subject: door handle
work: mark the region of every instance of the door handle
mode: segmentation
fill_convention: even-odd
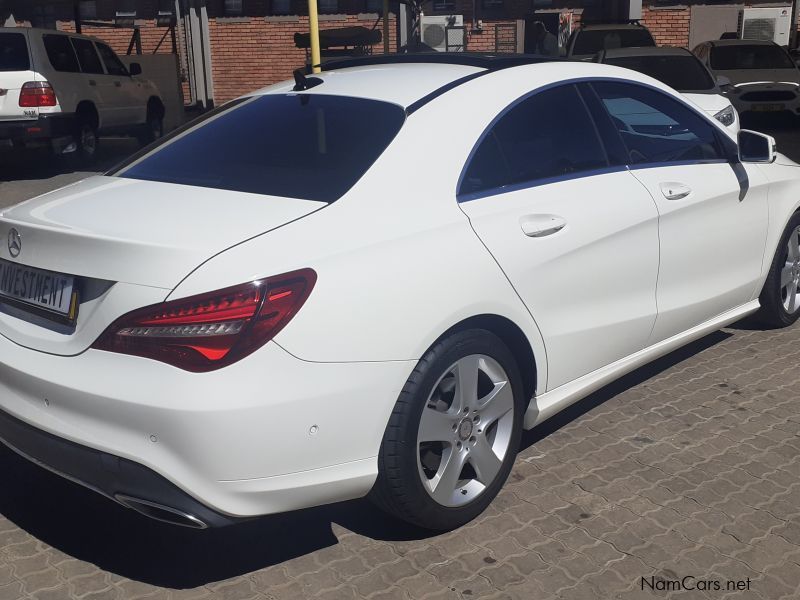
[[[559,216],[550,214],[535,214],[533,215],[527,215],[520,218],[520,225],[524,234],[529,237],[544,237],[556,233],[564,228],[567,224],[566,220]]]
[[[685,198],[690,195],[692,191],[691,188],[683,184],[676,182],[665,182],[660,184],[660,188],[663,195],[667,200],[679,200]]]

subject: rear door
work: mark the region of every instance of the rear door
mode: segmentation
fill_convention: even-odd
[[[0,32],[0,121],[9,120],[32,119],[38,118],[38,108],[24,108],[19,106],[19,97],[23,83],[37,80],[29,47],[28,34],[23,30],[10,32],[6,30]]]
[[[85,76],[86,85],[93,90],[97,110],[100,117],[100,127],[107,127],[113,126],[119,121],[119,105],[116,101],[117,92],[112,89],[111,81],[107,79],[100,59],[92,41],[84,38],[69,37],[79,61],[82,72]]]
[[[569,84],[532,94],[506,110],[481,139],[464,171],[459,192],[460,207],[467,215],[474,230],[497,261],[532,314],[547,341],[548,391],[643,349],[656,318],[655,292],[658,269],[658,213],[651,197],[622,164],[620,150],[604,144],[600,139],[615,141],[614,132],[601,133],[590,116],[586,100],[575,85]]]

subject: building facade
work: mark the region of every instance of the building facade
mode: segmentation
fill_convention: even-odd
[[[0,19],[20,26],[33,25],[80,32],[106,40],[120,54],[178,53],[185,104],[216,105],[257,88],[290,78],[293,70],[306,64],[307,51],[296,46],[295,34],[308,32],[307,0],[0,0]],[[436,29],[428,30],[430,23],[449,22],[448,34],[457,33],[455,45],[473,51],[507,52],[524,51],[530,46],[526,34],[538,20],[563,38],[583,21],[591,19],[624,18],[632,13],[651,30],[658,44],[690,47],[735,26],[740,9],[752,7],[775,7],[787,10],[797,19],[791,2],[767,2],[759,0],[740,2],[660,0],[629,1],[623,0],[425,0],[421,5],[421,41],[434,45],[441,40]],[[383,31],[382,0],[318,0],[322,30]],[[414,38],[413,24],[418,14],[410,5],[390,2],[388,50],[394,52]],[[354,51],[353,46],[330,47],[323,54],[338,56]],[[382,53],[384,40],[371,45],[354,49],[358,52]]]

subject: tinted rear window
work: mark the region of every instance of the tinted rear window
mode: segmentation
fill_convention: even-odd
[[[26,38],[22,33],[0,33],[0,71],[26,71],[30,69],[30,63]]]
[[[80,72],[80,68],[74,51],[68,37],[64,35],[44,35],[43,40],[48,59],[55,70],[63,72]]]
[[[762,69],[795,69],[794,64],[788,55],[779,46],[765,45],[732,45],[728,46],[716,46],[712,48],[710,60],[711,68],[717,70]]]
[[[686,55],[682,56],[672,55],[670,56],[635,56],[617,57],[606,59],[606,63],[634,70],[643,73],[660,81],[679,91],[689,90],[693,91],[712,90],[715,85],[709,73],[695,57]]]
[[[365,173],[397,134],[405,119],[405,111],[399,106],[384,102],[357,98],[311,94],[259,96],[239,103],[164,143],[140,160],[116,173],[122,177],[328,202],[333,202],[346,193]]]
[[[629,47],[648,47],[656,45],[649,31],[643,28],[633,28],[629,29],[603,30],[583,30],[578,33],[573,50],[573,54],[582,55],[595,54],[602,50]]]

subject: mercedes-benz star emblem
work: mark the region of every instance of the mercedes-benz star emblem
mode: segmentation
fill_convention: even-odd
[[[18,231],[14,228],[11,228],[8,234],[8,247],[9,253],[12,257],[16,257],[20,254],[21,250],[21,237]]]

